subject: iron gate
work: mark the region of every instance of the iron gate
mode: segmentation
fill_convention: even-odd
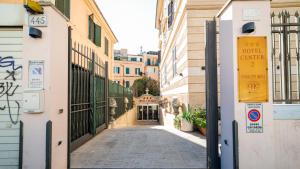
[[[274,103],[281,104],[300,104],[300,51],[300,20],[299,11],[291,13],[291,12],[284,11],[277,14],[273,13],[271,14],[272,28],[272,49],[273,83],[273,93]]]
[[[75,149],[84,143],[92,137],[92,136],[106,128],[108,123],[108,108],[107,104],[108,92],[108,66],[107,62],[103,63],[93,50],[85,46],[79,44],[75,42],[72,46],[71,65],[72,63],[70,74],[71,72],[70,79],[71,83],[70,87],[71,89],[70,93],[71,101],[70,111],[71,117],[70,124],[70,131],[71,151]]]

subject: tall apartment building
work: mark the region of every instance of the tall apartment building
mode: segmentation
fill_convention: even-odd
[[[159,59],[158,52],[151,51],[149,52],[144,52],[140,54],[135,55],[133,54],[128,54],[127,49],[123,49],[119,50],[115,50],[114,53],[114,64],[113,68],[114,76],[114,80],[115,82],[123,85],[126,87],[130,87],[133,85],[134,81],[143,77],[144,76],[148,77],[155,80],[159,80]]]
[[[159,47],[161,51],[161,62],[160,66],[161,74],[160,78],[161,90],[161,95],[172,100],[175,98],[181,99],[186,106],[191,105],[198,105],[205,106],[205,37],[205,22],[214,18],[227,0],[157,0],[155,27],[159,30]],[[272,10],[278,19],[278,17],[279,13],[285,10],[292,16],[297,17],[296,11],[299,10],[300,4],[300,0],[271,0]],[[276,36],[276,46],[279,45],[277,34]],[[280,22],[277,19],[272,21]]]

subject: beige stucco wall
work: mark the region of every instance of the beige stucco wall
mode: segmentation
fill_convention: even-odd
[[[185,1],[178,0],[175,4],[175,16],[172,27],[168,28],[166,17],[165,15],[159,16],[162,20],[160,27],[162,28],[160,36],[161,46],[161,55],[160,74],[161,92],[161,96],[169,98],[171,101],[175,97],[179,98],[183,101],[185,105],[189,105],[189,95],[188,97],[189,90],[188,83],[189,75],[189,71],[187,66],[188,62],[188,52],[187,48],[188,44],[187,18],[187,14],[185,8]],[[176,47],[176,52],[177,72],[173,72],[172,53]],[[179,75],[181,72],[182,76]],[[170,31],[165,31],[168,29]],[[174,73],[175,75],[173,78]]]
[[[118,118],[116,119],[114,123],[111,127],[114,128],[131,127],[137,125],[137,113],[136,115],[137,109],[135,105],[134,105],[132,109],[129,110]]]

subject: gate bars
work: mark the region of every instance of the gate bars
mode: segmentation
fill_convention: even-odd
[[[84,143],[94,135],[107,127],[107,112],[108,114],[107,105],[107,91],[107,79],[108,81],[107,72],[107,63],[102,63],[99,58],[92,49],[74,42],[72,46],[71,67],[71,109],[70,113],[71,118],[70,123],[71,123],[70,127],[71,139],[70,137],[71,145],[71,151],[75,149]]]
[[[274,11],[271,15],[272,27],[272,56],[273,78],[273,93],[274,103],[281,104],[300,104],[300,51],[300,20],[299,11],[292,13],[285,11],[283,11],[275,15]]]
[[[117,103],[116,113],[115,118],[117,118],[119,117],[126,112],[125,107],[124,100],[125,96],[128,100],[128,105],[127,109],[129,110],[132,109],[133,105],[132,106],[133,100],[133,94],[131,89],[127,88],[124,87],[115,82],[111,81],[109,81],[109,97],[115,99]]]

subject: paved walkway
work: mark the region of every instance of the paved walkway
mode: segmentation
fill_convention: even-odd
[[[161,126],[139,126],[131,128],[113,129],[106,130],[72,153],[71,158],[71,168],[202,168],[200,169],[206,168],[206,157],[205,138],[196,133],[185,133],[175,129],[171,129]]]

